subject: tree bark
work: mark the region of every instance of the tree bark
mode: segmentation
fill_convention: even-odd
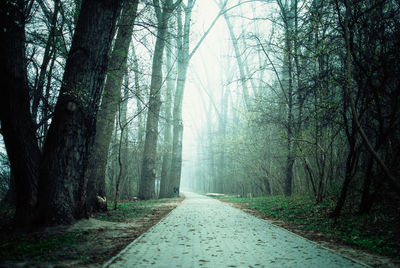
[[[172,97],[176,78],[174,74],[175,69],[173,68],[172,59],[172,51],[168,51],[167,56],[167,70],[169,73],[167,76],[167,83],[165,107],[165,113],[166,123],[164,131],[164,144],[165,146],[163,154],[162,167],[161,174],[160,189],[159,198],[164,198],[169,197],[167,192],[170,187],[169,176],[171,167],[172,149]]]
[[[149,104],[147,117],[144,149],[138,198],[146,200],[154,198],[155,192],[156,163],[157,151],[158,132],[159,116],[161,104],[162,71],[163,52],[165,44],[165,40],[169,19],[178,2],[173,5],[172,0],[166,0],[161,8],[159,1],[153,0],[158,22],[157,36],[153,58],[151,83],[150,88]]]
[[[292,74],[293,70],[292,65],[292,58],[291,56],[292,50],[290,38],[289,29],[286,29],[285,45],[286,53],[285,51],[286,57],[287,72],[288,78],[288,95],[287,93],[288,102],[287,121],[286,123],[287,127],[286,132],[287,130],[287,148],[286,167],[284,188],[284,192],[285,196],[289,196],[292,194],[293,172],[293,166],[295,159],[293,151],[293,121],[294,123],[293,114],[293,89]]]
[[[43,156],[40,168],[39,183],[39,208],[41,215],[41,224],[51,225],[58,224],[69,224],[76,220],[87,216],[86,198],[87,194],[87,181],[85,177],[89,153],[92,148],[95,134],[96,118],[107,68],[110,49],[115,30],[116,21],[120,13],[122,1],[108,0],[99,1],[91,0],[82,1],[82,5],[71,47],[67,60],[59,97],[55,108],[54,117],[43,148]]]
[[[29,227],[35,219],[35,210],[37,203],[37,178],[39,170],[40,158],[40,153],[35,134],[35,127],[30,113],[29,94],[28,92],[25,53],[25,5],[23,0],[16,1],[2,1],[0,5],[0,26],[1,30],[0,55],[1,88],[0,111],[1,129],[10,163],[15,185],[16,203],[16,211],[15,216],[16,224],[21,227]]]
[[[294,22],[295,17],[293,13],[297,7],[295,6],[296,2],[295,1],[291,2],[289,7],[289,1],[285,1],[284,5],[281,1],[278,1],[284,26],[285,36],[285,50],[284,52],[285,56],[283,64],[284,64],[284,73],[287,77],[287,96],[286,94],[287,102],[287,122],[285,122],[286,126],[287,142],[286,141],[287,152],[285,168],[284,191],[285,196],[289,196],[292,194],[293,174],[293,167],[295,160],[293,144],[294,129],[294,108],[293,99],[294,95],[293,84],[293,48],[292,46]]]
[[[192,1],[188,1],[189,8],[185,9],[185,21],[182,26],[182,18],[181,11],[178,11],[177,21],[178,27],[178,36],[177,34],[178,42],[178,73],[176,89],[174,98],[173,119],[173,131],[172,154],[171,168],[169,177],[170,185],[168,193],[170,197],[175,196],[179,196],[179,191],[181,174],[182,164],[182,144],[183,132],[182,109],[183,96],[186,79],[187,70],[189,62],[189,44],[190,28],[191,8]]]
[[[126,0],[124,4],[123,10],[119,24],[118,31],[110,61],[108,68],[107,80],[104,89],[101,105],[97,115],[96,133],[94,143],[94,147],[89,159],[87,175],[88,185],[88,198],[87,203],[89,212],[103,210],[107,207],[98,203],[97,195],[103,198],[106,196],[105,190],[106,170],[109,150],[115,118],[120,98],[123,79],[127,67],[127,56],[132,37],[134,24],[136,17],[138,4],[138,0]]]

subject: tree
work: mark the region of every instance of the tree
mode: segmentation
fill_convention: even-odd
[[[72,44],[67,60],[59,97],[55,109],[53,120],[44,144],[39,179],[39,210],[43,222],[50,224],[65,223],[70,223],[74,220],[87,216],[86,198],[87,192],[87,181],[85,177],[89,154],[93,146],[95,131],[96,118],[108,62],[108,57],[115,30],[115,26],[121,7],[122,1],[96,1],[89,0],[83,1]]]
[[[247,65],[243,63],[242,57],[239,49],[238,38],[235,36],[234,29],[230,20],[229,15],[225,12],[224,17],[224,18],[228,28],[233,47],[234,47],[235,57],[239,71],[240,81],[242,86],[243,98],[246,109],[249,110],[250,108],[250,99],[249,92],[245,70],[245,65]],[[222,9],[223,7],[224,6],[219,7]]]
[[[1,91],[7,101],[1,110],[1,120],[4,138],[12,170],[16,172],[15,183],[18,202],[16,216],[17,223],[27,227],[35,221],[40,224],[49,224],[70,223],[77,219],[87,216],[86,206],[87,182],[85,178],[88,156],[93,144],[95,123],[108,61],[108,57],[117,19],[121,8],[121,1],[105,1],[84,0],[82,6],[64,72],[63,81],[53,118],[41,155],[36,141],[32,118],[29,112],[29,101],[26,80],[24,38],[25,19],[29,8],[24,1],[8,1],[1,4],[2,28],[10,30],[4,32],[6,38],[1,47],[1,69],[9,76],[5,82],[6,87]]]
[[[40,73],[35,86],[33,94],[32,107],[31,106],[32,112],[32,117],[36,124],[36,122],[38,113],[39,105],[42,100],[43,103],[44,94],[44,90],[45,80],[47,72],[47,69],[51,61],[52,55],[52,51],[55,51],[56,42],[55,42],[57,30],[57,19],[59,12],[60,5],[59,0],[54,1],[54,11],[51,17],[50,29],[47,41],[45,46],[45,50],[43,55],[43,59],[42,63],[40,67]],[[47,118],[44,119],[47,120]],[[51,73],[51,68],[50,71]]]
[[[214,19],[191,51],[189,50],[191,14],[196,1],[194,0],[189,0],[187,5],[181,3],[185,16],[183,22],[181,10],[178,10],[177,19],[178,32],[176,37],[178,48],[178,64],[177,69],[178,73],[174,99],[173,116],[173,134],[172,153],[171,168],[169,178],[169,188],[166,196],[170,197],[179,196],[179,190],[181,178],[182,164],[182,144],[183,132],[182,109],[182,105],[188,67],[191,59],[209,33],[221,15],[222,15],[227,11],[223,9],[228,4],[226,0],[221,6],[221,10]]]
[[[172,62],[172,52],[170,47],[166,54],[166,66],[168,74],[167,73],[167,77],[166,98],[164,107],[165,111],[164,114],[166,122],[164,132],[164,141],[165,147],[163,153],[162,168],[161,172],[160,189],[159,198],[164,198],[170,196],[167,192],[170,188],[169,184],[170,184],[169,178],[171,169],[172,147],[172,98],[174,90],[174,86],[176,81],[175,69]]]
[[[94,146],[89,159],[87,176],[88,184],[88,207],[89,211],[96,211],[100,209],[106,209],[106,206],[99,206],[98,200],[98,196],[105,198],[105,186],[106,168],[108,159],[108,155],[114,122],[120,99],[123,78],[126,73],[129,46],[132,40],[132,36],[138,5],[138,0],[126,0],[124,4],[123,10],[119,24],[115,43],[108,68],[108,73],[106,82],[104,88],[102,100],[97,118],[96,131]]]
[[[27,226],[32,222],[35,216],[34,212],[37,204],[37,196],[38,178],[40,159],[40,153],[35,134],[35,126],[30,113],[29,97],[28,93],[25,51],[25,28],[26,18],[28,10],[23,0],[16,1],[2,1],[0,5],[0,22],[2,30],[0,35],[3,41],[0,45],[0,68],[2,74],[1,78],[2,86],[1,90],[0,111],[1,129],[11,167],[14,182],[16,198],[16,211],[15,218],[18,225]]]
[[[343,63],[343,68],[345,72],[344,83],[342,87],[348,117],[352,122],[352,130],[354,134],[348,138],[348,143],[358,168],[357,172],[362,175],[362,191],[359,213],[368,213],[380,195],[382,202],[392,199],[392,193],[398,198],[400,194],[399,178],[395,175],[398,168],[397,160],[399,156],[391,148],[398,148],[398,120],[400,96],[398,92],[399,81],[398,76],[398,52],[397,48],[399,31],[393,29],[398,29],[400,22],[397,16],[398,6],[391,1],[376,1],[369,3],[359,3],[346,1],[336,1],[336,10],[338,14],[338,22],[345,47]],[[355,179],[354,173],[346,176],[341,188],[341,194],[331,216],[338,217],[345,204],[348,192],[352,190],[350,182]],[[382,195],[383,190],[387,185],[391,186],[386,191]],[[358,144],[358,149],[354,150],[354,144]],[[393,25],[393,28],[386,25]]]
[[[129,90],[127,85],[130,82],[127,82],[123,90],[123,96],[121,93],[121,102],[119,106],[118,120],[118,124],[120,128],[119,142],[118,149],[118,164],[119,168],[118,175],[116,179],[116,183],[114,201],[114,210],[116,210],[117,206],[120,196],[120,186],[123,185],[127,178],[127,170],[128,164],[127,166],[128,152],[128,128],[130,121],[127,120],[127,112],[129,97]],[[129,78],[126,76],[126,81]]]
[[[165,39],[168,25],[168,21],[172,13],[180,3],[182,1],[178,0],[175,3],[171,0],[166,0],[161,4],[159,0],[153,0],[154,7],[157,21],[157,33],[152,66],[152,71],[149,102],[146,126],[145,142],[144,146],[143,159],[141,171],[141,175],[138,198],[143,199],[149,199],[153,198],[155,193],[154,189],[156,172],[157,143],[158,137],[158,132],[159,116],[161,105],[161,90],[163,78],[162,73],[163,54],[165,45]]]

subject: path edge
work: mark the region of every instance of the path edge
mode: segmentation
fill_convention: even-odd
[[[215,198],[212,198],[232,208],[237,209],[247,214],[256,218],[267,222],[272,225],[285,231],[291,234],[300,238],[302,238],[313,244],[330,252],[336,255],[338,255],[353,262],[365,267],[371,268],[373,267],[363,262],[353,258],[345,255],[332,249],[322,245],[316,242],[309,239],[284,228],[280,226],[274,224],[268,220],[266,219],[260,218],[247,212],[243,210],[233,206],[228,203],[223,202]]]
[[[130,243],[123,249],[109,260],[102,265],[103,268],[110,267],[118,258],[132,247],[140,240],[145,236],[145,234],[151,231],[157,226],[160,224],[172,213],[186,200],[185,196],[183,194],[183,196],[185,199],[177,206],[173,209],[167,214],[158,222],[151,227],[145,232],[135,239]]]

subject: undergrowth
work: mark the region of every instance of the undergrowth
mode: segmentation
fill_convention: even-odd
[[[347,244],[352,245],[371,252],[389,256],[399,257],[400,253],[400,215],[384,207],[376,207],[367,215],[358,215],[353,207],[346,207],[343,211],[341,215],[336,221],[328,216],[333,209],[336,203],[332,200],[326,200],[316,204],[314,199],[308,196],[294,196],[290,197],[278,196],[272,196],[270,197],[242,198],[222,197],[228,201],[233,202],[246,203],[247,207],[271,218],[282,220],[285,222],[295,224],[306,230],[329,234]]]
[[[177,200],[180,198],[172,198],[168,199],[149,200],[143,201],[127,201],[118,203],[116,211],[114,208],[114,204],[110,202],[108,204],[108,212],[96,213],[95,218],[106,221],[115,222],[123,222],[128,220],[132,218],[136,218],[148,214],[152,214],[152,207],[158,204],[164,203],[170,201]]]
[[[31,234],[16,234],[8,238],[7,240],[0,243],[0,261],[22,261],[26,260],[33,261],[49,261],[54,260],[59,257],[52,252],[58,251],[61,248],[67,248],[83,239],[83,233],[79,232],[71,232],[73,233],[53,234],[41,234],[37,233]],[[64,253],[68,255],[68,252]]]
[[[13,219],[14,209],[8,206],[0,205],[0,215],[1,219],[0,232],[0,268],[4,263],[11,262],[34,262],[39,263],[64,260],[65,259],[73,259],[77,258],[76,254],[72,249],[75,244],[87,241],[87,231],[59,233],[37,232],[31,233],[13,231]],[[118,203],[117,210],[113,210],[113,203],[108,203],[109,212],[99,213],[94,217],[101,220],[116,222],[122,222],[130,219],[154,213],[152,208],[158,204],[178,199],[162,199],[156,200],[124,202]],[[83,260],[88,257],[83,255],[78,257]]]

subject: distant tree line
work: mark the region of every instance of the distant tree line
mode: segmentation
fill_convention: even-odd
[[[264,9],[268,15],[251,17],[239,9],[225,14],[224,17],[233,47],[232,53],[238,65],[225,69],[225,81],[220,87],[221,103],[214,103],[208,108],[216,116],[210,115],[207,129],[199,131],[198,165],[194,177],[199,178],[188,186],[202,192],[216,192],[246,196],[310,194],[319,202],[327,198],[333,198],[337,204],[330,216],[338,217],[346,202],[358,207],[359,213],[368,213],[374,204],[382,204],[387,201],[396,205],[400,196],[399,186],[400,126],[399,112],[400,96],[400,49],[400,6],[398,1],[373,0],[369,1],[337,0],[278,0],[247,3],[254,10]],[[262,24],[269,24],[272,30],[266,31]],[[231,95],[239,89],[240,95]],[[207,85],[202,88],[207,92]]]

